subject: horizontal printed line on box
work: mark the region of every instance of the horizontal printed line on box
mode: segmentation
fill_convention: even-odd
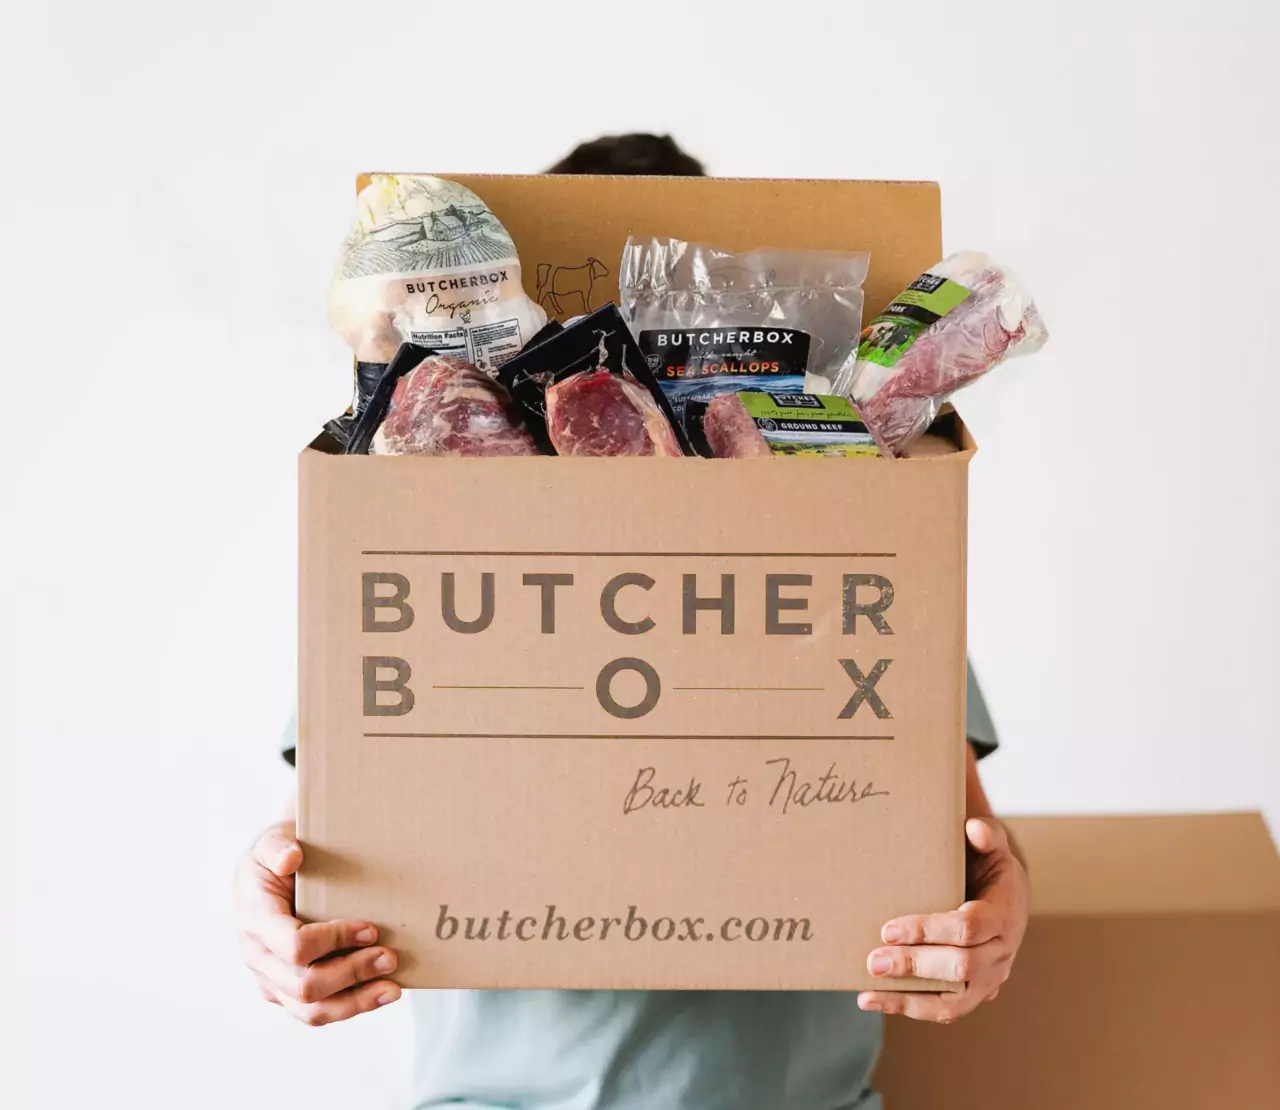
[[[736,686],[732,687],[712,686],[674,686],[672,690],[687,692],[824,692],[826,688],[806,687],[752,686]]]
[[[482,685],[460,684],[446,684],[444,685],[434,685],[430,688],[437,690],[474,690],[481,691],[504,690],[526,690],[541,691],[545,690],[558,691],[584,691],[586,686],[544,685]]]
[[[461,690],[482,691],[505,690],[536,691],[584,691],[587,687],[580,685],[493,684],[434,684],[431,688],[435,690]],[[826,692],[824,687],[741,686],[674,686],[672,690],[684,692]]]
[[[858,735],[836,734],[794,735],[723,734],[554,734],[508,733],[410,732],[367,732],[362,735],[367,738],[462,739],[528,739],[533,740],[556,739],[643,740],[757,740],[780,741],[824,740],[887,741],[895,739],[890,735]]]
[[[897,553],[889,552],[675,552],[607,551],[429,551],[407,550],[362,550],[362,556],[480,557],[580,557],[603,558],[831,558],[850,559],[895,558]]]

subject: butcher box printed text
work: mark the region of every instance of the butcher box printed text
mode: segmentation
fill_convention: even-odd
[[[448,904],[440,904],[434,937],[441,942],[461,941],[574,942],[612,941],[664,943],[705,942],[807,942],[815,937],[808,917],[731,916],[709,924],[703,916],[645,916],[636,905],[627,906],[625,913],[599,917],[566,915],[553,903],[537,914],[517,914],[506,908],[499,915],[476,915],[463,913]]]
[[[415,573],[387,570],[365,571],[361,581],[361,629],[389,649],[396,633],[421,632],[424,622],[432,622],[431,638],[473,638],[493,631],[493,685],[440,686],[438,672],[448,662],[435,651],[430,659],[386,649],[363,655],[361,680],[363,715],[367,718],[406,718],[432,689],[522,690],[517,669],[529,659],[502,659],[502,607],[520,598],[522,617],[538,635],[540,664],[555,658],[557,634],[573,640],[604,628],[622,650],[583,673],[562,676],[566,685],[532,686],[528,689],[579,691],[596,703],[600,724],[642,720],[655,711],[672,691],[755,690],[759,692],[821,690],[829,696],[820,715],[829,722],[893,720],[882,682],[895,660],[882,646],[892,643],[895,587],[887,575],[861,570],[822,575],[818,590],[811,573],[761,571],[749,573],[678,573],[661,582],[662,570],[622,570],[590,585],[569,571],[496,571]],[[662,647],[646,653],[645,637],[661,626],[665,633],[698,638],[757,636],[777,644],[807,637],[833,646],[831,656],[806,661],[805,666],[821,679],[798,685],[802,678],[779,676],[772,686],[765,675],[742,687],[706,684],[685,665],[677,674],[664,674]]]

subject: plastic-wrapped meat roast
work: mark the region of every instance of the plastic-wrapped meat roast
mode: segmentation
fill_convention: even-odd
[[[388,411],[369,448],[371,454],[392,455],[475,456],[532,455],[539,453],[529,432],[515,420],[509,395],[495,380],[462,359],[432,354],[398,380],[390,401]]]
[[[1049,336],[1032,298],[1010,273],[983,253],[965,252],[951,256],[921,276],[863,331],[856,358],[851,357],[837,376],[832,391],[851,398],[885,454],[899,455],[928,428],[949,396],[1011,356],[1036,352]]]
[[[557,453],[566,456],[679,456],[683,454],[670,423],[648,390],[633,381],[603,368],[573,374],[551,385],[546,392],[546,413],[548,433]]]

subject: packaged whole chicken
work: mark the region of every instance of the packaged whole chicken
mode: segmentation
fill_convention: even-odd
[[[348,450],[360,450],[366,438],[368,453],[379,455],[474,456],[536,455],[540,453],[530,432],[523,426],[510,396],[498,381],[459,358],[405,345],[396,361],[417,360],[396,378],[396,363],[366,412]],[[363,429],[377,419],[379,425],[369,438]]]
[[[616,306],[611,304],[556,332],[548,325],[545,340],[532,345],[500,369],[499,377],[519,404],[535,438],[547,453],[570,456],[679,456],[691,453],[667,400],[647,366]]]
[[[635,334],[640,350],[682,425],[689,401],[707,402],[718,394],[752,390],[781,394],[803,393],[807,372],[828,373],[849,339],[859,335],[869,255],[860,252],[759,250],[739,254],[675,239],[655,239],[643,242],[629,240],[624,250],[619,284],[625,318]]]
[[[428,175],[376,175],[359,194],[354,221],[341,251],[329,293],[329,321],[354,352],[357,362],[357,385],[352,418],[357,420],[386,365],[402,343],[409,342],[464,360],[489,374],[517,353],[546,322],[546,314],[524,291],[516,248],[505,228],[478,196],[460,184]]]
[[[1012,356],[1036,352],[1047,341],[1048,333],[1032,298],[1011,273],[980,252],[963,252],[949,257],[918,278],[863,330],[856,352],[852,350],[831,378],[810,376],[810,388],[851,398],[882,450],[889,456],[901,456],[929,427],[950,395]]]

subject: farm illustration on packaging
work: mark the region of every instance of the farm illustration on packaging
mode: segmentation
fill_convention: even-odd
[[[524,293],[517,250],[508,232],[480,198],[460,183],[419,175],[375,175],[358,196],[355,218],[339,257],[329,297],[329,321],[363,363],[387,364],[404,341],[463,359],[488,372],[519,351],[546,322],[546,313]]]

